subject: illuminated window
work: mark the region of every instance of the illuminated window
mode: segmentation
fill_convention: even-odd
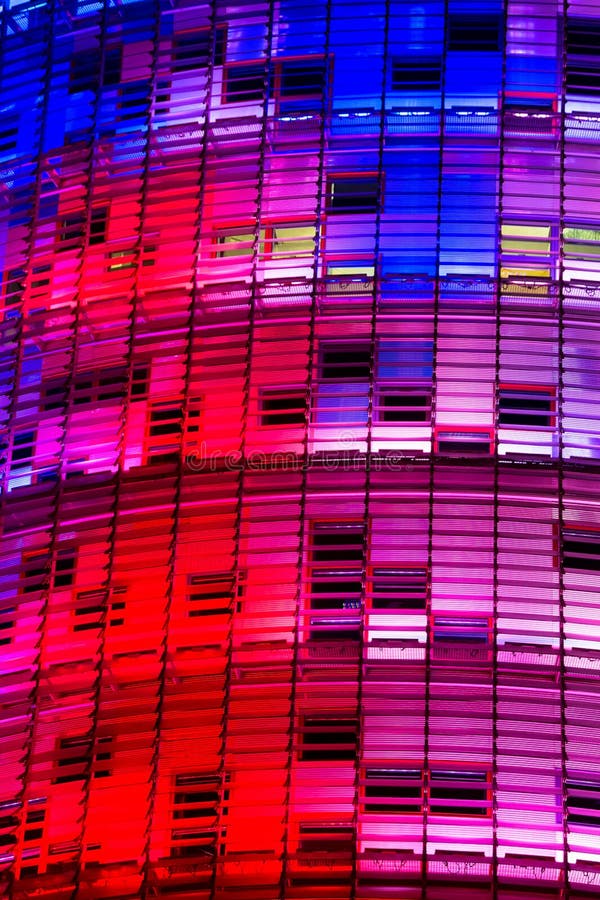
[[[266,225],[260,228],[258,239],[258,252],[262,258],[290,259],[308,257],[312,258],[315,246],[316,227],[311,224],[293,224],[284,223]],[[252,258],[254,254],[255,238],[255,231],[249,227],[226,231],[217,236],[217,258]]]
[[[237,64],[228,66],[225,71],[224,82],[224,93],[223,100],[227,103],[236,103],[258,101],[262,101],[264,96],[266,71],[264,62],[252,64]]]
[[[300,733],[300,739],[299,758],[304,761],[320,761],[324,762],[343,761],[351,761],[356,758],[358,741],[358,720],[353,717],[344,718],[335,716],[320,717],[316,716],[305,716]]]
[[[476,14],[472,15],[464,14],[450,14],[448,18],[448,49],[460,51],[499,51],[503,30],[502,17],[497,15]]]
[[[581,825],[593,828],[600,829],[600,780],[567,778],[566,782],[568,811],[567,816],[567,822],[572,825]]]
[[[373,213],[378,211],[380,186],[378,177],[374,175],[366,175],[337,175],[329,177],[327,185],[327,213],[332,214]]]
[[[551,252],[551,225],[539,223],[503,222],[501,228],[501,240],[502,262],[499,275],[504,282],[503,292],[522,291],[535,295],[546,295],[548,291],[548,282],[552,274],[550,266]]]
[[[600,229],[584,227],[565,226],[563,230],[563,247],[565,255],[576,258],[583,259],[595,258],[600,256]]]
[[[344,264],[336,262],[326,264],[325,274],[328,279],[340,279],[342,283],[351,282],[355,280],[363,282],[366,279],[373,279],[375,275],[375,266],[365,262],[362,260],[358,259],[354,261],[349,261]]]
[[[490,816],[492,807],[491,798],[491,786],[488,773],[481,771],[467,771],[451,769],[435,769],[430,772],[429,798],[430,812],[433,815]]]
[[[514,257],[548,257],[551,250],[550,236],[551,232],[550,225],[515,223],[503,222],[501,228],[501,250],[504,255]]]
[[[541,386],[515,385],[500,385],[498,399],[498,425],[503,426],[516,426],[542,428],[553,427],[556,421],[556,405],[554,388]]]
[[[249,257],[253,257],[254,247],[254,232],[249,231],[219,235],[217,239],[218,246],[217,257],[222,258]]]
[[[127,250],[121,250],[111,251],[109,254],[110,263],[108,267],[109,271],[116,271],[126,269],[131,269],[135,268],[135,251],[131,249]]]
[[[265,231],[265,247],[264,252],[271,254],[276,257],[287,257],[294,258],[313,255],[315,246],[316,229],[314,225],[291,225],[283,224],[273,226]]]
[[[439,90],[441,86],[441,64],[439,60],[411,58],[407,59],[396,59],[392,61],[392,90],[407,91]]]
[[[364,809],[366,813],[374,813],[399,815],[413,813],[418,813],[422,811],[423,790],[422,778],[420,769],[400,768],[370,769],[366,770],[366,778],[364,788]]]
[[[600,570],[600,532],[571,528],[564,528],[562,535],[562,559],[564,568],[595,572]]]
[[[261,414],[260,421],[262,425],[269,426],[304,425],[306,420],[306,391],[280,389],[264,391],[260,400],[260,406]]]
[[[500,272],[500,277],[506,283],[502,289],[510,291],[511,285],[523,292],[534,295],[546,295],[548,290],[547,285],[537,283],[548,281],[551,276],[551,268],[523,267],[502,266]]]
[[[427,570],[423,568],[377,568],[373,570],[371,582],[371,606],[373,610],[422,610],[426,608],[428,588]]]

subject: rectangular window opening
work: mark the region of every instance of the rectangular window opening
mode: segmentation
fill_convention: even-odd
[[[551,249],[551,230],[550,225],[514,223],[504,222],[501,226],[501,249],[504,256],[517,257],[540,257],[545,258],[549,256]]]
[[[278,63],[280,80],[279,89],[279,95],[282,100],[304,98],[311,99],[323,97],[326,85],[326,65],[324,60],[298,59],[300,60],[283,60]]]
[[[571,56],[596,56],[600,44],[600,20],[597,18],[591,18],[576,16],[567,16],[565,32],[565,40],[567,53]]]
[[[299,758],[304,761],[351,761],[356,758],[358,742],[358,722],[357,718],[313,717],[306,716],[303,721],[300,736],[300,743]]]
[[[600,229],[583,226],[565,226],[563,230],[563,247],[565,255],[572,258],[589,259],[594,259],[600,255]]]
[[[564,568],[593,572],[600,571],[600,532],[566,528],[562,535],[562,559]]]
[[[106,48],[104,59],[103,76],[102,84],[106,87],[111,87],[120,84],[121,79],[122,59],[122,46],[115,46]]]
[[[260,400],[260,421],[263,426],[275,426],[304,425],[306,421],[307,400],[305,390],[281,390],[264,391]]]
[[[374,610],[422,610],[426,608],[428,588],[427,570],[423,568],[381,569],[373,570],[372,581],[372,596],[371,605]]]
[[[75,563],[76,557],[73,551],[66,550],[59,551],[55,563],[54,587],[65,587],[70,586],[74,583],[75,569]]]
[[[353,853],[355,843],[354,830],[352,824],[331,822],[333,823],[305,824],[300,823],[299,830],[300,838],[298,844],[298,852],[302,854],[332,854],[339,855]]]
[[[107,207],[97,207],[92,209],[89,227],[89,245],[97,245],[105,242],[107,237],[108,211]]]
[[[431,415],[431,394],[417,388],[411,390],[406,388],[396,389],[391,387],[380,389],[378,400],[377,418],[380,423],[426,423],[430,421]]]
[[[348,563],[362,563],[364,554],[364,543],[365,531],[363,523],[314,523],[313,528],[311,546],[313,563],[337,563],[342,566]]]
[[[378,175],[357,175],[334,175],[329,178],[327,184],[327,213],[332,214],[377,213],[379,206],[380,183]]]
[[[364,790],[364,810],[368,813],[394,814],[398,815],[421,812],[423,791],[421,771],[417,769],[367,769]]]
[[[396,59],[392,61],[392,90],[412,92],[427,90],[439,91],[441,87],[441,64],[439,60],[408,58],[410,59]]]
[[[455,13],[448,16],[448,49],[452,51],[464,51],[495,52],[500,50],[503,30],[502,16],[498,14],[476,14],[472,15]]]
[[[432,814],[468,816],[491,816],[491,795],[488,774],[483,772],[448,770],[432,770],[430,774],[430,785],[429,789],[430,803],[430,810]]]
[[[493,444],[490,431],[486,430],[478,431],[459,431],[451,429],[440,428],[436,430],[435,452],[453,455],[464,456],[489,455],[492,451]]]
[[[263,100],[265,89],[265,64],[262,62],[253,64],[237,64],[228,66],[225,71],[224,80],[224,95],[223,99],[225,103],[258,102]]]
[[[482,618],[441,616],[433,616],[433,637],[434,643],[450,643],[488,645],[491,637],[491,625],[489,619]]]
[[[188,616],[193,617],[215,615],[229,615],[233,610],[233,604],[235,597],[241,595],[241,585],[236,589],[236,580],[229,572],[222,575],[217,574],[205,576],[201,575],[190,575],[188,581],[192,589],[187,597],[191,606]]]
[[[554,427],[556,420],[556,405],[554,388],[541,386],[522,386],[500,385],[498,397],[498,425],[503,426],[514,426],[538,428],[547,428]]]
[[[162,407],[158,406],[151,409],[150,418],[149,435],[152,437],[168,435],[179,435],[182,431],[183,412],[180,406],[168,406]]]
[[[220,783],[214,779],[198,777],[195,781],[186,783],[184,787],[176,782],[177,786],[185,789],[176,789],[174,795],[173,819],[204,819],[217,817],[220,803]]]
[[[566,780],[568,813],[566,821],[570,824],[575,824],[600,829],[600,782],[589,780],[577,780],[570,778]]]
[[[337,346],[323,347],[321,355],[320,374],[321,380],[330,381],[369,381],[371,376],[371,352],[368,345],[359,344],[354,346]]]
[[[211,56],[214,52],[214,66],[221,66],[225,63],[226,40],[226,29],[225,25],[219,25],[214,30],[207,28],[200,28],[175,34],[173,38],[172,49],[172,72],[194,71],[200,68],[205,68],[210,64]]]

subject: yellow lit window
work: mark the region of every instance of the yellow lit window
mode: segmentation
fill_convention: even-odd
[[[218,239],[218,247],[217,256],[220,258],[243,257],[251,257],[253,254],[254,236],[253,232],[244,232],[221,235]]]
[[[310,254],[311,256],[314,251],[314,245],[316,229],[314,225],[306,225],[292,226],[282,225],[273,227],[272,244],[272,253],[277,255],[294,256]]]
[[[550,225],[544,225],[503,223],[501,230],[501,249],[504,254],[514,256],[538,257],[550,255]]]
[[[327,276],[340,277],[373,278],[375,274],[375,267],[371,265],[349,266],[351,265],[327,265]]]
[[[293,258],[301,256],[311,256],[314,252],[316,229],[313,224],[283,224],[279,225],[266,225],[260,229],[259,237],[258,252],[260,256],[276,256],[280,258]],[[218,258],[252,257],[254,250],[254,231],[244,229],[237,232],[232,231],[220,234],[217,239],[218,246],[217,253]]]

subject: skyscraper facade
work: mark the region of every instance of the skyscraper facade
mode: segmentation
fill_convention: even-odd
[[[0,651],[0,897],[4,900],[174,897],[184,900],[583,900],[600,893],[600,480],[600,6],[585,0],[4,0],[0,48],[0,304],[2,312]]]

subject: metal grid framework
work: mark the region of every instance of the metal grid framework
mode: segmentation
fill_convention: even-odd
[[[2,536],[0,583],[0,897],[13,900],[175,897],[203,900],[378,900],[579,900],[600,893],[600,783],[599,740],[600,598],[599,368],[600,352],[600,9],[594,0],[275,0],[203,3],[192,0],[5,0],[0,45],[0,253],[2,324]]]

